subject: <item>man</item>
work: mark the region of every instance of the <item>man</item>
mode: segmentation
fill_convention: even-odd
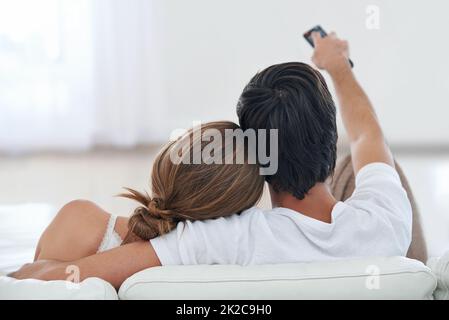
[[[372,163],[383,163],[397,170],[412,207],[413,215],[413,242],[406,256],[426,262],[427,254],[418,212],[411,192],[402,170],[395,164],[370,101],[356,80],[348,63],[349,53],[347,42],[338,39],[334,32],[324,39],[318,33],[314,33],[315,52],[312,59],[317,67],[328,72],[334,84],[340,103],[340,109],[351,147],[351,156],[341,161],[333,177],[330,189],[324,182],[332,175],[335,167],[337,134],[335,116],[336,111],[333,100],[321,75],[308,65],[300,63],[286,63],[272,66],[257,74],[244,89],[237,108],[240,124],[243,129],[279,129],[279,170],[275,175],[265,178],[269,184],[273,206],[289,208],[319,221],[330,223],[332,219],[332,210],[337,200],[343,201],[348,199],[354,192],[355,175],[364,167]],[[384,188],[381,180],[378,185],[373,185],[374,190],[368,190],[369,197],[375,197],[375,193]],[[365,201],[366,211],[375,213],[375,205]],[[399,224],[409,223],[409,216],[403,216]],[[401,200],[391,199],[393,207]]]
[[[214,220],[178,223],[177,230],[146,242],[136,242],[71,262],[40,261],[27,265],[11,275],[18,278],[65,279],[67,266],[75,265],[80,269],[80,280],[93,276],[103,278],[118,288],[125,279],[136,272],[149,267],[172,264],[255,264],[329,260],[354,257],[406,255],[412,236],[412,206],[395,167],[394,161],[370,102],[355,79],[348,61],[348,44],[332,34],[323,39],[314,33],[315,49],[312,61],[320,68],[327,71],[331,77],[339,98],[342,117],[350,140],[352,163],[352,169],[347,159],[336,171],[331,189],[326,181],[335,171],[337,134],[334,102],[320,73],[309,66],[299,63],[287,63],[270,67],[255,76],[242,93],[238,107],[238,114],[243,129],[279,129],[279,169],[273,176],[267,176],[273,206],[273,210],[250,209],[240,214]],[[423,241],[418,231],[416,241],[418,250]],[[351,190],[351,180],[355,174],[355,190]],[[425,257],[425,250],[419,250],[419,257]]]

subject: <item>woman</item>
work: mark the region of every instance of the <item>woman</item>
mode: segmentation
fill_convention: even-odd
[[[179,222],[211,219],[229,216],[238,213],[255,205],[262,195],[265,180],[259,173],[258,164],[248,164],[248,153],[232,139],[227,139],[225,135],[239,128],[235,123],[222,121],[203,124],[200,129],[202,134],[195,134],[195,130],[191,130],[177,140],[169,143],[161,150],[154,161],[151,178],[152,196],[129,189],[123,196],[137,201],[141,204],[130,218],[113,216],[91,202],[78,200],[69,203],[63,207],[41,237],[35,253],[35,265],[49,261],[68,262],[103,254],[107,265],[108,250],[122,246],[148,246],[148,241],[169,232],[175,228]],[[156,255],[152,254],[147,261],[153,263],[136,268],[136,262],[143,256],[136,252],[135,256],[131,255],[122,262],[131,266],[121,274],[130,275],[148,266],[161,264]],[[201,152],[201,164],[190,164],[196,151]],[[221,141],[211,141],[209,132],[220,133]],[[125,278],[112,279],[105,277],[117,287]],[[244,164],[237,164],[236,160],[243,151]],[[83,267],[79,266],[81,277],[86,278],[88,274],[83,274]],[[99,263],[98,270],[103,267]],[[142,255],[148,258],[147,254]]]

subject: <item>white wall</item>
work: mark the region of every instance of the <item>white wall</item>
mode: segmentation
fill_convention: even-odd
[[[310,61],[311,49],[302,38],[303,31],[316,24],[320,24],[329,31],[333,30],[350,41],[356,74],[364,85],[374,103],[391,143],[412,145],[449,144],[449,105],[447,97],[449,93],[449,18],[449,1],[442,0],[426,1],[416,1],[316,0],[312,1],[282,0],[278,1],[238,0],[217,1],[211,0],[158,0],[153,3],[162,33],[160,47],[163,76],[158,76],[164,85],[165,104],[161,108],[167,116],[166,127],[187,126],[194,120],[206,120],[224,118],[235,119],[235,104],[242,88],[254,73],[271,64],[288,61]],[[380,30],[368,30],[365,25],[367,5],[378,5],[380,10]]]

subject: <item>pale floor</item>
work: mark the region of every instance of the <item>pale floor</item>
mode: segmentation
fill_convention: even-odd
[[[132,201],[114,196],[122,191],[121,187],[126,186],[142,190],[149,188],[149,177],[151,162],[157,148],[142,148],[137,150],[121,151],[98,151],[81,154],[45,154],[15,157],[0,157],[0,273],[13,270],[19,265],[32,259],[35,245],[39,236],[52,217],[63,204],[74,199],[88,199],[96,202],[111,212],[121,215],[129,215],[135,206]],[[440,153],[414,154],[409,153],[396,153],[396,158],[401,164],[409,179],[422,214],[423,226],[431,256],[438,256],[449,249],[449,153]],[[261,206],[269,207],[269,199],[265,193]]]

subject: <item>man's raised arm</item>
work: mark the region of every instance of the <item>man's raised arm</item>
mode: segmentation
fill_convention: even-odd
[[[339,102],[343,122],[349,137],[353,167],[356,174],[361,168],[370,163],[377,162],[382,162],[394,167],[394,161],[390,150],[385,140],[382,130],[371,103],[363,90],[355,78],[348,61],[349,55],[348,43],[337,38],[333,32],[323,39],[319,33],[315,33],[312,35],[315,46],[315,50],[312,59],[318,68],[326,70],[332,78]]]

